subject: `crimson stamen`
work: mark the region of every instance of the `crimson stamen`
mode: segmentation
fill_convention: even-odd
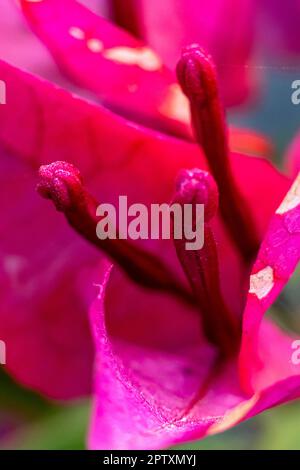
[[[200,309],[204,332],[209,341],[220,349],[223,354],[229,356],[236,352],[240,342],[240,322],[229,309],[225,303],[221,289],[217,248],[213,233],[209,223],[216,213],[218,206],[218,190],[215,181],[209,173],[198,169],[184,170],[179,176],[174,202],[179,203],[182,207],[186,204],[204,204],[204,247],[199,250],[186,250],[185,239],[174,239],[176,252],[193,290],[197,303]]]
[[[186,290],[163,262],[158,258],[127,240],[119,240],[117,231],[117,239],[108,239],[102,240],[97,237],[96,230],[97,223],[96,212],[99,203],[87,191],[83,186],[81,175],[77,168],[69,163],[59,161],[47,165],[41,166],[39,172],[40,181],[37,188],[42,197],[52,200],[58,211],[63,212],[69,223],[78,233],[95,246],[102,250],[121,266],[134,281],[146,287],[170,291],[190,303],[194,301],[191,294]]]
[[[192,122],[196,138],[204,151],[211,171],[217,183],[220,193],[220,208],[221,214],[234,242],[238,247],[243,257],[247,262],[253,259],[258,250],[259,244],[259,238],[255,231],[255,226],[251,212],[237,185],[230,165],[227,129],[224,117],[224,111],[220,101],[215,67],[211,58],[198,45],[194,44],[186,48],[182,53],[182,57],[177,66],[177,77],[183,91],[190,101]]]

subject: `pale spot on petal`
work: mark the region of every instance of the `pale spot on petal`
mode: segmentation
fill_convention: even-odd
[[[73,38],[81,40],[84,39],[85,35],[84,31],[80,28],[74,26],[69,28],[69,33]]]
[[[87,41],[87,45],[88,49],[89,49],[93,52],[97,53],[102,51],[103,49],[103,44],[100,40],[95,38],[92,38]]]
[[[183,93],[179,85],[175,83],[168,88],[168,91],[162,103],[159,108],[160,113],[170,118],[177,120],[187,125],[190,121],[190,112],[188,99]]]
[[[272,289],[274,285],[274,273],[272,267],[268,266],[256,273],[250,276],[250,286],[249,293],[255,294],[259,299],[261,299],[268,295],[268,294]]]
[[[298,206],[300,203],[300,173],[299,173],[292,186],[279,207],[276,212],[276,214],[283,214]]]
[[[134,93],[136,92],[138,88],[137,84],[129,84],[128,86],[128,90],[130,93]]]
[[[120,63],[130,65],[136,65],[143,69],[147,71],[155,71],[160,69],[162,65],[161,61],[157,55],[150,49],[146,47],[140,48],[119,47],[115,47],[107,50],[103,54],[106,59],[114,61]]]
[[[19,288],[21,285],[21,276],[24,270],[28,264],[26,258],[21,256],[11,254],[13,255],[7,255],[3,257],[2,262],[3,269],[6,274],[10,280],[11,284],[14,288]]]
[[[259,394],[254,394],[250,399],[245,401],[241,403],[232,410],[229,411],[225,414],[223,419],[219,422],[212,425],[209,429],[207,434],[212,435],[221,432],[223,432],[228,429],[239,423],[244,418],[245,418],[248,413],[255,405],[259,399]]]

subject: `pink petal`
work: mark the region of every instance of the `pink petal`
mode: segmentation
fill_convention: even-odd
[[[90,447],[94,449],[131,449],[160,448],[203,435],[210,426],[223,416],[226,409],[234,406],[242,400],[236,381],[236,376],[230,364],[222,374],[211,377],[211,389],[194,410],[193,404],[216,359],[214,351],[201,338],[201,332],[196,312],[190,312],[170,298],[140,292],[136,298],[133,291],[126,299],[128,284],[124,278],[125,285],[118,298],[112,299],[112,293],[116,286],[113,272],[111,281],[109,271],[105,275],[98,299],[91,308],[91,321],[94,328],[95,345],[97,349],[97,356],[95,374],[95,403],[89,441]],[[126,319],[133,329],[135,324],[134,319],[138,321],[139,325],[135,333],[128,333],[112,327],[120,320],[126,325]],[[141,327],[145,332],[148,326],[147,344],[140,344]],[[105,288],[109,279],[108,294],[104,297]],[[140,319],[141,315],[145,321],[145,326]]]
[[[133,0],[140,26],[142,37],[159,53],[166,64],[173,70],[179,58],[183,47],[193,43],[198,43],[211,53],[218,67],[223,98],[227,106],[239,104],[247,97],[253,79],[246,68],[252,48],[254,32],[254,25],[255,3],[251,0],[189,0],[185,1],[177,0],[154,0],[150,2],[146,0]]]
[[[64,220],[59,218],[51,208],[44,204],[35,191],[36,179],[32,171],[8,154],[0,148],[2,214],[0,224],[1,237],[0,292],[0,339],[6,342],[7,356],[6,370],[19,382],[51,398],[64,399],[88,394],[91,389],[91,372],[94,352],[86,313],[93,290],[92,283],[95,279],[93,264],[96,260],[94,251],[79,239],[65,224]]]
[[[267,310],[277,298],[291,276],[300,258],[300,180],[298,176],[271,220],[269,228],[264,238],[250,277],[250,289],[244,315],[242,348],[240,358],[241,379],[246,389],[252,389],[253,374],[261,369],[264,362],[257,352],[261,322],[264,315]],[[285,369],[288,370],[288,361]]]
[[[269,320],[263,320],[259,331],[258,348],[261,364],[260,370],[255,371],[253,378],[253,391],[249,393],[248,398],[234,409],[228,411],[223,418],[216,424],[210,427],[207,434],[214,434],[218,432],[222,432],[243,421],[250,418],[263,411],[290,401],[300,397],[300,380],[299,365],[292,365],[291,356],[294,351],[292,348],[292,344],[295,339],[285,334]],[[245,363],[245,368],[249,365]]]
[[[26,18],[34,31],[47,47],[63,72],[77,84],[97,94],[105,104],[119,113],[148,126],[167,130],[176,133],[186,133],[188,128],[186,117],[188,110],[187,102],[181,93],[178,86],[174,85],[175,79],[174,75],[163,66],[159,57],[149,48],[126,32],[116,27],[74,0],[67,0],[63,3],[59,0],[44,0],[40,2],[31,2],[27,0],[22,0],[21,4]],[[179,94],[179,103],[183,103],[185,110],[178,110],[184,117],[175,115],[171,110]]]
[[[258,355],[260,359],[260,367],[255,373],[253,377],[253,383],[256,391],[260,391],[286,379],[295,376],[300,376],[299,365],[293,363],[292,356],[295,350],[293,348],[293,343],[296,339],[295,334],[289,334],[283,331],[268,319],[264,319],[261,325],[258,337]],[[280,400],[285,394],[284,386],[282,387]]]
[[[216,353],[202,336],[198,313],[175,302],[169,297],[138,290],[113,269],[109,268],[106,272],[103,266],[103,278],[97,299],[91,309],[91,318],[97,355],[95,373],[95,387],[94,408],[88,445],[94,449],[153,449],[166,447],[182,442],[199,438],[222,431],[266,409],[300,396],[300,376],[279,376],[278,372],[287,356],[279,356],[289,343],[289,339],[268,322],[263,322],[260,346],[261,354],[273,364],[267,371],[267,380],[261,380],[254,393],[249,396],[245,395],[240,387],[235,363],[219,364]],[[272,360],[271,352],[272,345],[277,348]],[[277,375],[273,373],[277,367]],[[118,297],[114,294],[117,289]]]

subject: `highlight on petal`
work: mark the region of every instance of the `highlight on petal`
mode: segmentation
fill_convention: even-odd
[[[161,103],[159,109],[162,114],[172,119],[176,119],[186,124],[190,122],[190,111],[189,104],[188,100],[182,91],[179,84],[175,83],[169,86],[166,95],[164,99]]]
[[[150,48],[144,47],[137,48],[121,47],[117,47],[106,50],[103,55],[106,59],[114,61],[117,63],[131,65],[136,65],[146,71],[156,71],[161,70],[162,64],[159,58]]]
[[[298,374],[285,379],[279,382],[273,384],[258,393],[254,394],[251,398],[242,402],[237,407],[225,414],[224,418],[217,423],[212,425],[208,430],[208,435],[212,435],[219,432],[223,432],[240,423],[245,420],[250,418],[266,410],[297,398],[300,396],[300,375]]]
[[[222,420],[212,425],[209,429],[207,435],[211,435],[225,431],[242,421],[249,412],[257,403],[259,399],[259,394],[254,394],[251,398],[242,402],[234,408],[226,413],[225,414]]]
[[[175,81],[175,76],[163,66],[161,59],[154,51],[128,33],[115,26],[74,0],[46,0],[36,3],[21,0],[21,4],[24,14],[33,30],[47,47],[62,71],[75,83],[95,93],[110,108],[138,122],[176,134],[185,135],[188,130],[188,123],[178,120],[176,113],[167,116],[159,111],[166,99],[169,88]]]
[[[261,321],[266,311],[276,299],[293,273],[300,259],[300,201],[299,196],[300,174],[296,179],[272,218],[267,232],[264,238],[250,277],[250,285],[248,298],[244,313],[242,346],[240,356],[240,373],[245,389],[252,390],[254,374],[264,366],[259,353],[259,340]],[[288,362],[285,369],[289,369]]]

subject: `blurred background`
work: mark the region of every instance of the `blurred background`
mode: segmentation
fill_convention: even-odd
[[[50,402],[18,385],[5,374],[5,368],[0,365],[0,448],[5,449],[13,448],[28,449],[84,449],[91,404],[90,400],[80,400],[64,405]],[[229,121],[235,126],[248,128],[261,133],[270,138],[274,149],[272,157],[279,166],[284,166],[283,156],[300,126],[300,105],[294,105],[291,100],[293,82],[300,79],[300,63],[299,56],[291,60],[283,56],[275,57],[259,53],[260,41],[256,41],[257,58],[252,58],[247,67],[259,76],[259,92],[256,98],[245,104],[228,108],[227,112]],[[269,411],[225,433],[179,447],[183,449],[300,449],[300,403],[295,402]],[[297,272],[270,314],[285,328],[290,329],[300,334],[300,271]],[[94,9],[97,2],[92,1]],[[264,27],[268,31],[268,23]]]

